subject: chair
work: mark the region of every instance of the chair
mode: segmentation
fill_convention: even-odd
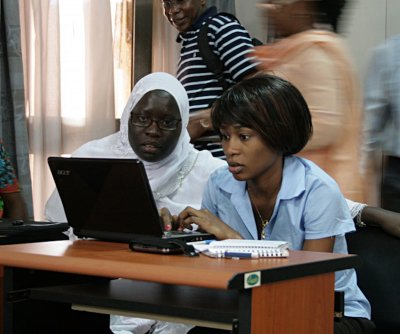
[[[350,233],[346,235],[349,253],[355,254],[359,255],[362,261],[362,265],[356,269],[358,278],[358,285],[370,302],[372,310],[372,319],[375,323],[376,327],[376,334],[391,334],[400,333],[400,239],[393,236],[376,227],[368,226],[364,228],[358,228],[355,233]]]

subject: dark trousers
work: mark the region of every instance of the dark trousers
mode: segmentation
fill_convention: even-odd
[[[334,334],[373,334],[375,330],[375,326],[373,322],[364,318],[360,318],[344,317],[339,321],[334,321]],[[195,327],[187,333],[189,334],[229,334],[230,331],[214,329],[203,327]]]
[[[387,156],[383,168],[382,187],[381,192],[382,208],[386,209],[391,211],[400,212],[400,157]]]
[[[334,321],[334,334],[373,334],[375,331],[375,325],[372,321],[365,318],[344,317],[339,321]]]

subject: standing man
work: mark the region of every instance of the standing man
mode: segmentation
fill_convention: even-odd
[[[180,58],[177,71],[177,77],[187,91],[189,99],[191,116],[188,128],[189,133],[196,148],[210,150],[214,156],[223,157],[223,152],[219,143],[215,141],[216,134],[211,127],[210,114],[210,107],[214,101],[220,97],[224,89],[221,83],[213,72],[208,68],[206,63],[200,55],[197,39],[202,25],[206,23],[211,16],[212,18],[208,26],[208,43],[213,53],[217,55],[224,65],[224,71],[223,75],[226,82],[233,84],[256,73],[256,64],[248,54],[254,46],[246,29],[232,15],[217,12],[216,7],[207,8],[207,0],[162,0],[165,18],[179,31],[177,42],[181,44]]]
[[[376,48],[373,53],[365,88],[364,95],[365,114],[364,123],[365,134],[364,147],[367,158],[366,162],[367,178],[366,182],[369,186],[374,185],[373,189],[369,189],[368,194],[375,195],[367,200],[369,204],[379,205],[379,196],[380,191],[381,207],[388,210],[400,212],[400,35],[388,39],[384,44]],[[380,187],[378,180],[382,177]]]

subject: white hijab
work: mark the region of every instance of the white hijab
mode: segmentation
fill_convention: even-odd
[[[172,153],[163,160],[156,162],[151,162],[143,161],[155,199],[156,200],[166,197],[174,193],[179,187],[184,179],[190,171],[196,161],[198,153],[190,143],[190,137],[187,128],[189,117],[189,104],[187,94],[180,82],[173,76],[167,73],[157,72],[148,75],[143,78],[137,83],[132,91],[121,117],[120,130],[119,132],[103,139],[93,142],[91,142],[77,150],[73,156],[97,157],[122,158],[131,158],[140,159],[133,150],[129,143],[128,124],[131,112],[135,106],[146,93],[157,89],[166,91],[174,97],[178,105],[182,121],[182,130],[176,146]]]
[[[178,214],[188,205],[198,208],[200,207],[202,194],[210,173],[221,166],[225,165],[225,161],[213,157],[209,151],[197,151],[190,143],[190,138],[186,129],[189,119],[189,106],[187,94],[180,82],[174,77],[166,73],[154,73],[146,76],[137,83],[132,92],[121,117],[120,131],[106,137],[88,142],[73,152],[72,156],[79,157],[106,158],[138,158],[129,143],[128,130],[128,124],[131,111],[141,98],[149,91],[159,89],[169,92],[175,99],[179,108],[182,122],[182,130],[176,146],[171,154],[160,162],[151,162],[143,161],[150,183],[156,203],[158,208],[167,207],[172,214]],[[67,221],[64,212],[58,193],[54,191],[47,203],[45,210],[46,218],[52,221]]]

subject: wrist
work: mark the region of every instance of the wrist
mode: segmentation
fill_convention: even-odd
[[[203,118],[199,120],[199,122],[202,128],[207,129],[205,130],[211,129],[211,127],[210,120],[206,118]]]
[[[354,218],[356,226],[363,228],[367,226],[367,225],[364,221],[362,215],[363,211],[367,205],[365,204],[360,204],[358,211],[355,218]]]
[[[228,231],[226,238],[227,239],[243,239],[243,237],[236,231],[231,228],[230,227],[230,231]]]

